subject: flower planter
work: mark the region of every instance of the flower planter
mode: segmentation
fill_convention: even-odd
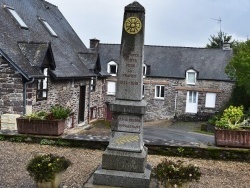
[[[27,134],[46,135],[50,135],[57,136],[63,134],[65,126],[65,120],[31,120],[23,118],[17,118],[17,127],[18,133]]]
[[[54,179],[49,182],[42,181],[38,182],[36,182],[37,188],[58,188],[60,186],[62,179],[62,173],[63,172],[59,173],[56,174]]]
[[[216,146],[222,146],[237,147],[250,148],[250,130],[225,130],[215,129],[215,142]]]

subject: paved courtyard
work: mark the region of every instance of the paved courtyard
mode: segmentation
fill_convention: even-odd
[[[212,135],[203,134],[195,132],[196,130],[200,130],[200,126],[201,122],[174,122],[165,120],[165,121],[146,122],[144,125],[144,141],[146,144],[159,145],[187,146],[193,146],[202,147],[208,145],[214,145],[214,136]],[[94,126],[89,127],[91,128],[84,129],[80,127],[70,130],[68,130],[67,135],[64,136],[67,138],[73,138],[81,140],[90,140],[109,141],[109,135],[111,131],[109,127],[101,123],[94,123]]]

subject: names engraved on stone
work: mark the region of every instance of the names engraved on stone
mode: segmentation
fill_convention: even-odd
[[[136,132],[140,132],[141,130],[143,121],[141,117],[136,116],[120,115],[118,117],[114,117],[116,120],[114,124],[115,127],[116,125],[117,130],[122,131]]]
[[[135,85],[139,85],[139,82],[133,81],[120,81],[117,83],[124,85],[131,85],[131,86]]]

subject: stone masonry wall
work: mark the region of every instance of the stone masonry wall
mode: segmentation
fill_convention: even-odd
[[[229,100],[234,84],[233,82],[212,81],[202,80],[198,80],[195,86],[186,85],[186,79],[176,79],[158,78],[154,78],[146,77],[144,80],[144,98],[148,104],[146,113],[144,117],[144,121],[149,121],[163,119],[167,119],[172,118],[176,115],[180,115],[185,114],[186,104],[187,91],[198,91],[198,112],[203,112],[214,113],[218,111],[224,107],[225,103]],[[207,92],[216,93],[216,104],[215,108],[205,108],[205,100]],[[164,85],[164,99],[155,99],[155,85]],[[110,102],[115,99],[115,95],[106,95],[106,90],[104,93],[106,102]],[[109,80],[116,81],[115,77],[106,79]]]
[[[23,112],[23,89],[22,76],[9,65],[3,58],[0,58],[0,115],[3,114],[9,113],[14,114],[22,114]]]
[[[86,123],[88,119],[88,86],[89,82],[86,80],[77,81],[69,80],[63,80],[57,81],[49,79],[48,80],[48,96],[47,100],[37,101],[36,100],[36,86],[37,82],[32,83],[32,96],[28,100],[32,101],[32,110],[33,112],[41,110],[47,110],[47,111],[54,105],[60,105],[66,107],[68,107],[72,109],[74,113],[74,124],[76,125],[78,124],[79,100],[80,90],[80,86],[86,86],[85,99],[85,112],[84,119]]]
[[[105,98],[106,89],[105,86],[105,79],[101,78],[102,79],[97,79],[95,87],[95,90],[90,92],[90,118],[91,120],[96,119],[105,118],[106,116],[107,108]]]
[[[144,82],[145,82],[145,98],[148,103],[147,111],[145,116],[145,120],[148,121],[159,119],[164,119],[173,118],[174,115],[180,115],[185,114],[186,106],[187,91],[198,91],[198,112],[203,112],[214,113],[218,111],[224,107],[225,103],[229,100],[234,84],[233,82],[212,81],[202,80],[197,80],[196,86],[187,85],[185,79],[164,79],[150,78],[146,78]],[[216,93],[216,104],[215,108],[205,108],[205,101],[207,92]],[[154,99],[155,91],[155,85],[165,85],[165,93],[164,100]]]

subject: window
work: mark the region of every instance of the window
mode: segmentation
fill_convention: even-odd
[[[189,91],[189,97],[188,102],[191,103],[197,103],[197,92],[195,91]]]
[[[110,95],[115,95],[116,89],[116,82],[108,81],[107,84],[107,94]]]
[[[15,19],[17,21],[21,28],[28,29],[28,27],[22,19],[17,13],[14,8],[6,6],[7,5],[4,5],[4,9],[5,7],[11,14]]]
[[[196,71],[195,71],[191,69],[187,71],[186,74],[186,80],[187,84],[195,85],[196,81],[197,74]]]
[[[57,35],[50,25],[49,25],[47,21],[41,18],[38,19],[42,22],[42,23],[52,36],[57,37]]]
[[[205,107],[210,108],[215,108],[216,98],[216,93],[206,93],[206,96]]]
[[[155,98],[160,99],[164,99],[164,86],[162,85],[156,85],[155,88]]]
[[[147,70],[147,67],[144,63],[143,65],[143,77],[145,78]]]
[[[96,79],[93,77],[91,77],[90,86],[90,91],[93,92],[95,91],[96,85]]]
[[[143,83],[142,92],[142,97],[144,98],[145,89],[145,85]]]
[[[107,70],[108,73],[112,75],[110,76],[116,76],[118,67],[116,62],[112,61],[108,63]]]
[[[44,79],[39,79],[37,83],[37,100],[46,100],[47,98],[48,88],[47,90],[48,86],[48,68],[44,68],[43,71],[43,73],[45,77]]]

